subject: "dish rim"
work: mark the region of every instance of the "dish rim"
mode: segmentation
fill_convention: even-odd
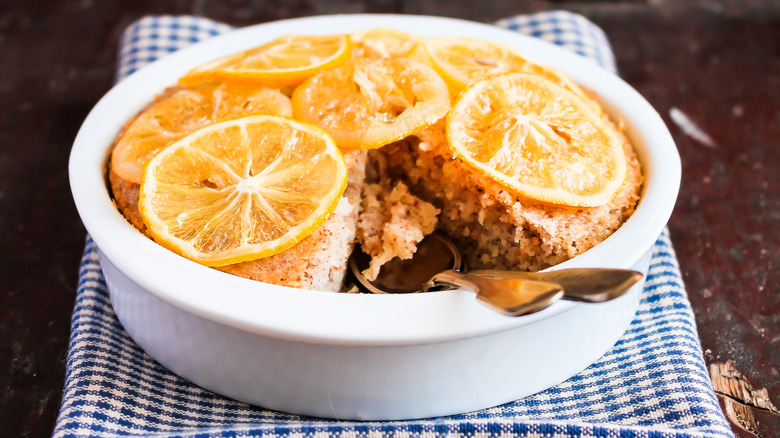
[[[616,232],[590,250],[554,267],[556,269],[593,266],[631,269],[652,246],[667,223],[676,201],[681,177],[680,159],[672,137],[660,116],[644,98],[626,82],[589,60],[550,43],[496,26],[443,17],[378,14],[352,14],[309,17],[281,20],[238,29],[183,48],[143,67],[114,86],[90,111],[75,139],[69,162],[70,185],[79,214],[102,256],[107,258],[117,269],[148,292],[177,307],[209,320],[257,334],[316,343],[362,345],[405,345],[431,343],[474,337],[527,325],[562,313],[579,304],[561,301],[541,312],[519,318],[503,316],[483,306],[467,291],[448,291],[410,295],[348,294],[306,290],[257,282],[210,269],[178,256],[143,236],[124,219],[111,201],[104,173],[110,146],[121,126],[156,94],[172,84],[186,71],[211,59],[253,47],[278,36],[293,34],[335,34],[380,27],[392,28],[424,36],[468,35],[501,42],[517,49],[524,56],[557,69],[600,96],[608,113],[622,118],[642,164],[645,181],[643,195],[634,214]],[[144,254],[140,257],[130,257],[126,254]]]

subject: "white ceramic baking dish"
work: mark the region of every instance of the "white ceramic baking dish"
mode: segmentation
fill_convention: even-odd
[[[201,266],[158,246],[129,225],[111,202],[105,181],[106,161],[111,143],[125,121],[190,68],[220,56],[246,49],[285,34],[334,34],[384,26],[421,35],[473,36],[501,42],[513,47],[532,60],[557,68],[599,95],[609,113],[623,121],[641,160],[646,180],[642,199],[635,214],[613,235],[589,251],[556,267],[602,267],[631,268],[647,273],[651,248],[672,213],[680,181],[680,160],[672,139],[660,116],[632,87],[592,62],[553,45],[497,27],[458,20],[420,16],[346,15],[287,20],[244,28],[176,52],[148,66],[119,83],[96,104],[77,135],[70,158],[70,179],[75,202],[84,224],[97,245],[114,309],[127,332],[146,352],[175,373],[203,387],[232,398],[268,408],[306,415],[345,419],[406,419],[454,414],[497,405],[543,390],[573,376],[603,355],[626,330],[638,306],[641,284],[622,298],[598,306],[560,302],[539,313],[518,318],[503,316],[480,304],[469,291],[449,291],[412,295],[343,294],[295,289],[251,281]]]

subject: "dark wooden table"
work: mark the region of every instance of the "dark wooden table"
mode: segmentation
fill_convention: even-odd
[[[683,163],[683,181],[678,203],[669,225],[697,322],[705,358],[709,365],[731,363],[755,389],[765,388],[775,406],[780,406],[780,166],[780,0],[765,0],[512,2],[497,0],[435,2],[431,0],[230,1],[202,0],[97,2],[93,0],[15,2],[0,0],[0,255],[0,428],[3,436],[50,436],[61,398],[70,320],[85,232],[75,210],[69,190],[66,165],[72,141],[87,112],[112,85],[119,35],[125,26],[144,14],[198,14],[239,26],[288,17],[341,12],[411,13],[451,16],[487,22],[515,14],[557,8],[581,12],[604,29],[613,44],[621,75],[651,102],[666,121],[679,147]],[[780,417],[766,410],[747,409],[755,414],[758,432],[764,437],[780,436]],[[670,115],[672,110],[687,117],[712,139],[711,143],[688,136]],[[735,425],[737,436],[752,436]]]

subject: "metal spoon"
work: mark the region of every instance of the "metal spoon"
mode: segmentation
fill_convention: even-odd
[[[462,273],[462,258],[459,251],[450,239],[439,233],[434,233],[423,239],[412,259],[407,260],[393,259],[382,267],[376,280],[369,281],[361,274],[371,260],[357,248],[349,261],[350,269],[360,284],[372,293],[416,293],[445,288],[464,289],[476,292],[477,298],[505,314],[519,316],[539,311],[562,299],[592,303],[608,301],[623,295],[643,277],[641,273],[629,270],[598,268],[578,268],[536,273],[518,271],[478,270]]]

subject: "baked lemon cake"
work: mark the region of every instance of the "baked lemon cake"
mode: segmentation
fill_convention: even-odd
[[[129,121],[114,141],[108,175],[117,208],[133,226],[168,249],[207,266],[250,279],[297,288],[342,291],[348,259],[357,241],[372,260],[364,275],[374,279],[382,265],[395,257],[411,258],[421,239],[438,229],[456,241],[469,268],[539,270],[567,260],[606,239],[635,211],[642,185],[641,168],[630,142],[593,97],[559,72],[528,61],[512,49],[493,42],[467,38],[422,38],[389,29],[375,29],[350,35],[283,37],[256,48],[222,58],[192,70]]]

